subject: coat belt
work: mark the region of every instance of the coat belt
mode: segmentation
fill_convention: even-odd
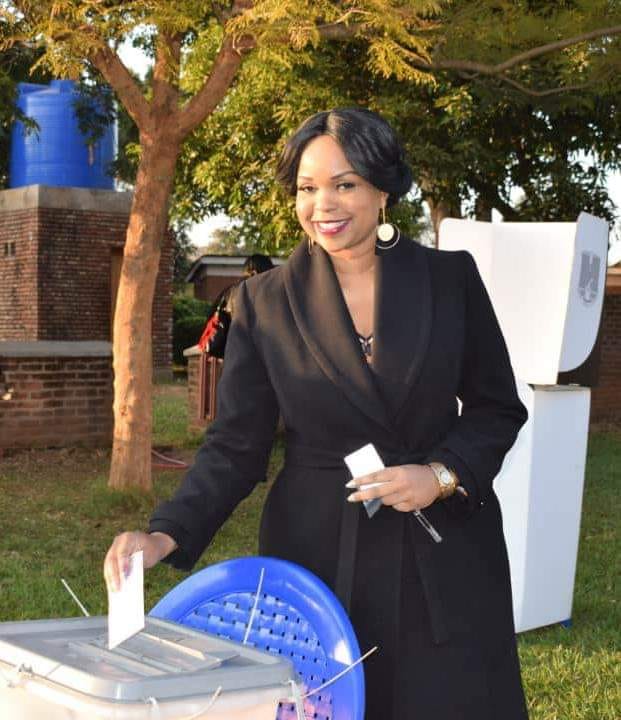
[[[336,469],[347,470],[343,459],[350,451],[338,451],[333,449],[321,448],[303,445],[295,442],[287,441],[285,453],[285,463],[288,464],[321,469]],[[386,466],[420,463],[424,462],[427,453],[403,448],[389,448],[378,446],[377,450]]]
[[[337,568],[334,587],[335,593],[349,614],[350,612],[355,569],[358,529],[361,507],[359,503],[346,503],[345,498],[347,492],[344,487],[344,503],[341,522]],[[447,626],[442,614],[442,606],[433,570],[429,565],[428,558],[420,559],[420,544],[426,542],[427,538],[421,538],[421,531],[412,514],[400,512],[407,524],[407,531],[416,560],[426,598],[434,641],[439,644],[445,642],[448,638]],[[303,445],[295,442],[287,442],[285,456],[285,464],[321,469],[342,470],[344,474],[348,472],[343,458],[348,453],[334,450]],[[401,447],[377,447],[378,451],[386,466],[423,463],[428,456],[425,452],[417,451]]]

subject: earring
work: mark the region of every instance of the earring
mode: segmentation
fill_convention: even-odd
[[[381,208],[382,216],[382,222],[377,229],[377,235],[376,248],[380,250],[387,250],[396,246],[400,239],[400,230],[396,225],[386,222],[385,209],[384,207]]]
[[[314,242],[310,236],[307,236],[307,244],[308,254],[311,255],[313,250],[314,244]]]

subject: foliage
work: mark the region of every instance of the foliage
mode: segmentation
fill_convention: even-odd
[[[502,58],[613,23],[619,16],[619,3],[610,0],[500,3],[490,0],[433,0],[299,3],[289,0],[238,3],[153,0],[141,4],[49,2],[16,4],[31,22],[20,19],[11,32],[16,36],[39,23],[48,39],[44,60],[61,73],[82,74],[103,37],[122,39],[131,32],[135,43],[154,56],[163,33],[179,33],[184,43],[180,78],[181,99],[189,99],[199,91],[215,62],[223,37],[223,22],[228,19],[227,32],[241,38],[251,36],[254,50],[218,111],[187,141],[178,171],[172,208],[173,218],[194,221],[222,210],[239,221],[229,233],[236,243],[267,252],[285,252],[297,239],[292,209],[272,182],[274,158],[285,138],[307,114],[329,107],[357,103],[383,110],[401,130],[417,171],[417,184],[422,193],[410,198],[396,216],[404,229],[415,236],[419,231],[421,197],[445,200],[454,207],[468,203],[469,213],[485,217],[494,206],[510,217],[549,219],[574,216],[578,205],[611,218],[612,210],[604,191],[605,171],[618,163],[618,119],[614,133],[608,132],[616,111],[621,52],[616,37],[600,37],[511,65],[500,73],[489,71]],[[121,112],[121,154],[115,165],[116,174],[127,182],[133,182],[141,155],[139,133],[129,114]],[[584,170],[575,153],[593,149],[595,138],[609,138],[608,151],[597,154],[599,172]],[[144,83],[132,78],[147,99],[152,97],[152,72]],[[517,184],[527,196],[516,206],[509,193]],[[554,94],[583,84],[583,96]],[[534,134],[547,124],[548,133]]]
[[[210,307],[210,303],[182,294],[176,294],[173,298],[173,362],[178,365],[187,365],[187,360],[183,355],[184,350],[196,344],[200,337],[208,315]]]
[[[417,224],[421,197],[443,201],[481,219],[489,219],[492,207],[501,211],[507,220],[574,220],[582,209],[612,220],[614,212],[605,189],[606,172],[621,166],[621,128],[617,94],[585,95],[579,99],[554,96],[544,101],[473,85],[464,80],[444,78],[429,86],[376,77],[367,69],[367,48],[359,42],[325,44],[315,52],[313,64],[284,69],[255,57],[248,60],[224,105],[188,139],[180,161],[173,202],[174,212],[198,221],[203,213],[224,212],[239,221],[234,234],[268,252],[285,252],[299,237],[291,200],[285,197],[274,181],[274,163],[286,138],[308,114],[331,107],[358,104],[380,110],[398,129],[407,149],[420,193],[405,201],[394,219],[415,237],[421,231]],[[592,154],[592,167],[584,168],[584,154]],[[524,199],[516,198],[515,188],[523,189]]]
[[[48,71],[42,68],[32,69],[42,54],[42,50],[34,48],[27,44],[19,43],[2,49],[4,37],[8,30],[4,23],[0,22],[0,189],[7,187],[8,183],[9,147],[11,127],[15,120],[20,120],[26,129],[33,132],[37,131],[36,123],[25,117],[15,104],[17,96],[17,84],[21,82],[44,83],[49,82],[50,76]]]
[[[186,278],[193,264],[193,257],[194,247],[188,234],[188,230],[187,225],[180,223],[175,223],[171,229],[174,246],[173,257],[173,284],[175,292],[182,292],[187,288]]]
[[[296,66],[313,68],[313,53],[323,41],[358,41],[365,57],[353,67],[365,66],[375,77],[431,88],[449,72],[451,77],[475,83],[484,82],[541,98],[591,83],[612,91],[621,67],[619,0],[567,0],[553,4],[532,0],[324,0],[313,2],[289,0],[145,0],[139,3],[122,0],[0,0],[0,52],[28,41],[43,51],[34,68],[45,66],[61,77],[78,78],[94,66],[110,85],[137,126],[139,135],[139,160],[114,322],[115,387],[115,437],[110,474],[111,487],[151,486],[148,441],[138,428],[149,427],[151,315],[159,246],[166,228],[175,169],[183,141],[207,119],[231,103],[230,91],[241,79],[240,70],[244,57],[287,70]],[[136,82],[121,62],[115,48],[134,31],[155,59],[152,84],[148,90]],[[261,210],[278,232],[260,242],[291,241],[291,223],[285,212],[270,218],[271,189],[261,182],[261,172],[250,184]],[[403,228],[417,214],[415,202],[404,205]],[[281,104],[280,129],[291,129],[291,113]],[[241,206],[243,194],[228,190],[232,203]],[[299,97],[295,112],[317,100]]]
[[[224,228],[217,228],[211,233],[208,241],[203,248],[206,253],[216,255],[247,256],[259,251],[259,248],[253,236],[244,231],[244,228],[240,226],[235,226]]]

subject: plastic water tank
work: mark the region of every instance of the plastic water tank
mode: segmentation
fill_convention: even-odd
[[[102,137],[89,147],[79,128],[74,105],[80,97],[72,80],[53,80],[49,86],[24,83],[19,83],[17,104],[24,114],[37,122],[39,131],[28,131],[20,121],[15,122],[12,129],[9,174],[10,188],[36,184],[55,186],[112,189],[115,181],[108,173],[109,164],[114,160],[116,147],[116,126],[114,122],[107,127]]]

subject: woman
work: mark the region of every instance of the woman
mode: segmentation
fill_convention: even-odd
[[[268,271],[274,267],[272,259],[265,255],[257,253],[248,257],[243,265],[243,274],[242,278],[225,287],[216,297],[207,316],[205,326],[197,344],[200,349],[217,358],[223,358],[230,321],[234,312],[235,293],[239,284],[249,277]],[[202,396],[205,392],[205,371],[202,366],[199,381],[199,395]]]
[[[147,566],[162,560],[189,570],[236,505],[264,476],[279,410],[285,420],[287,445],[285,463],[266,500],[260,531],[260,552],[302,564],[335,589],[347,607],[363,651],[376,644],[381,650],[366,662],[367,720],[410,718],[426,720],[523,720],[526,716],[515,643],[508,565],[498,502],[491,487],[493,479],[527,415],[518,397],[503,338],[472,258],[465,252],[446,253],[421,247],[385,226],[378,241],[378,219],[410,189],[411,175],[393,131],[377,114],[353,107],[318,114],[307,120],[288,142],[279,163],[278,178],[295,197],[297,217],[309,241],[300,244],[285,265],[241,285],[228,342],[218,415],[179,491],[153,513],[149,533],[125,533],[115,540],[104,563],[107,581],[114,586],[131,552],[142,548]],[[380,483],[370,490],[348,489],[343,457],[372,441],[388,467],[356,484]],[[421,508],[444,540],[437,544],[411,514]],[[383,507],[370,519],[360,501],[379,496]],[[464,404],[458,416],[457,397]]]

